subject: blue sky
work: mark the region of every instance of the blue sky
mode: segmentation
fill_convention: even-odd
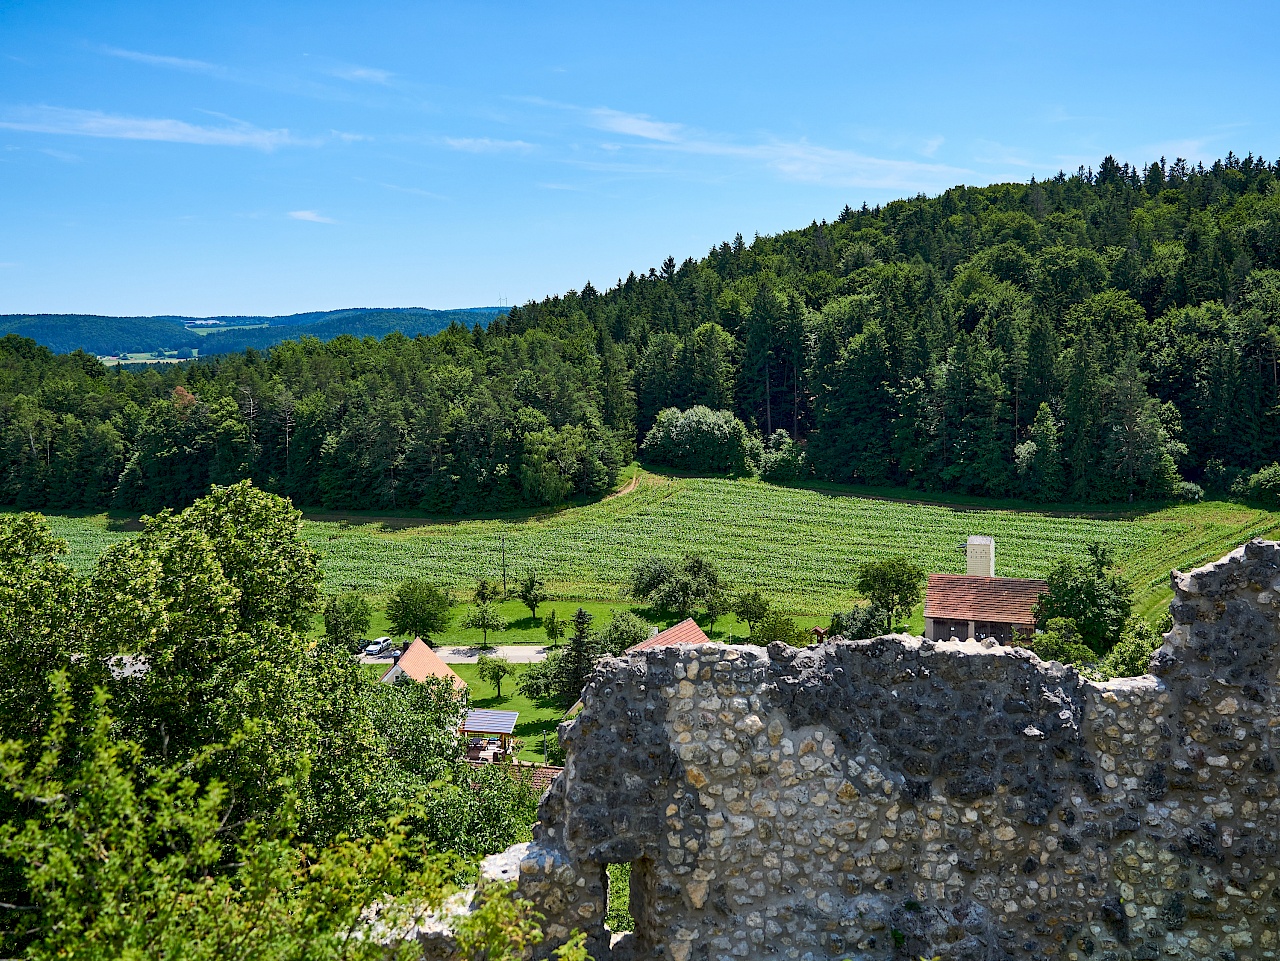
[[[1108,152],[1132,163],[1176,155],[1207,162],[1232,150],[1280,157],[1274,77],[1280,10],[1269,4],[874,4],[330,3],[18,3],[0,4],[0,312],[277,313],[356,306],[456,307],[518,302],[655,266],[666,256],[699,256],[720,240],[796,227],[856,205],[964,184],[1025,180],[1096,163]]]

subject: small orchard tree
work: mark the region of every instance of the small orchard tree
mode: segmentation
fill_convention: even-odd
[[[845,612],[837,612],[832,615],[828,634],[835,636],[840,636],[848,640],[869,638],[878,633],[887,618],[886,612],[872,604],[866,604]]]
[[[386,614],[394,634],[418,637],[430,646],[434,646],[432,637],[447,630],[452,599],[448,593],[422,579],[412,579],[401,582],[387,602]]]
[[[705,608],[708,620],[708,637],[713,636],[715,623],[730,613],[732,606],[728,597],[723,591],[717,590],[706,599]]]
[[[597,636],[600,653],[620,656],[629,648],[647,639],[650,634],[650,625],[632,612],[625,610],[620,610],[615,612],[610,622]]]
[[[549,615],[544,619],[543,628],[549,644],[552,647],[557,647],[565,632],[564,622],[559,619],[554,609],[552,609]]]
[[[502,699],[501,685],[503,680],[515,673],[514,667],[506,658],[499,656],[481,655],[477,661],[477,675],[481,680],[494,686],[498,698]]]
[[[544,580],[534,572],[530,571],[523,577],[518,586],[517,596],[529,609],[532,617],[536,618],[538,606],[547,600]]]
[[[474,600],[477,605],[496,602],[501,597],[501,590],[497,582],[482,577],[477,581],[477,585],[474,592]]]
[[[366,597],[354,591],[328,597],[324,610],[324,621],[326,638],[338,644],[347,645],[357,638],[363,638],[368,630],[372,616],[372,611]]]
[[[658,609],[687,615],[704,606],[708,598],[722,589],[719,571],[710,560],[698,554],[686,554],[679,562],[653,556],[641,562],[633,572],[631,590],[633,596],[652,604]]]
[[[742,621],[747,623],[751,637],[755,636],[755,626],[766,616],[770,609],[770,603],[759,591],[741,592],[734,600],[732,606],[732,612]]]
[[[925,571],[903,555],[892,555],[881,560],[866,562],[860,566],[856,583],[856,589],[874,605],[886,613],[885,629],[891,631],[898,620],[909,616],[912,609],[922,596]]]
[[[491,602],[479,603],[469,610],[463,622],[463,626],[470,628],[482,630],[483,636],[482,647],[486,648],[490,646],[487,637],[490,631],[498,632],[506,629],[507,623],[500,615],[496,606]]]

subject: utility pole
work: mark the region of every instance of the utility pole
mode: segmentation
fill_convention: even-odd
[[[500,534],[501,556],[503,587],[503,598],[506,599],[507,595],[507,572],[505,552],[505,532]]]

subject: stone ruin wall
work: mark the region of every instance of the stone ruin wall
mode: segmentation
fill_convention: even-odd
[[[1276,690],[1280,543],[1255,541],[1208,567],[1174,577],[1173,625],[1147,676],[1098,684],[1022,650],[896,635],[806,649],[712,645],[653,650],[603,663],[584,695],[584,711],[563,729],[567,767],[543,798],[533,841],[489,860],[487,874],[509,876],[546,917],[544,955],[576,928],[588,932],[593,957],[717,961],[732,959],[1027,959],[1274,958],[1280,950],[1280,809],[1272,731],[1280,722]],[[604,927],[607,863],[631,863],[634,934],[612,937]]]

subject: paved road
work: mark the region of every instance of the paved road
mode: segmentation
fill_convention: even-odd
[[[549,649],[537,644],[511,645],[498,646],[486,652],[474,647],[443,646],[435,650],[446,663],[475,663],[481,654],[499,655],[514,663],[532,663],[545,660]]]
[[[538,644],[498,646],[485,652],[473,647],[451,646],[443,646],[436,649],[436,653],[447,663],[475,663],[482,652],[502,656],[512,663],[531,663],[545,660],[548,649]],[[372,657],[361,654],[359,659],[362,664],[383,664],[389,667],[392,662],[391,657]]]

